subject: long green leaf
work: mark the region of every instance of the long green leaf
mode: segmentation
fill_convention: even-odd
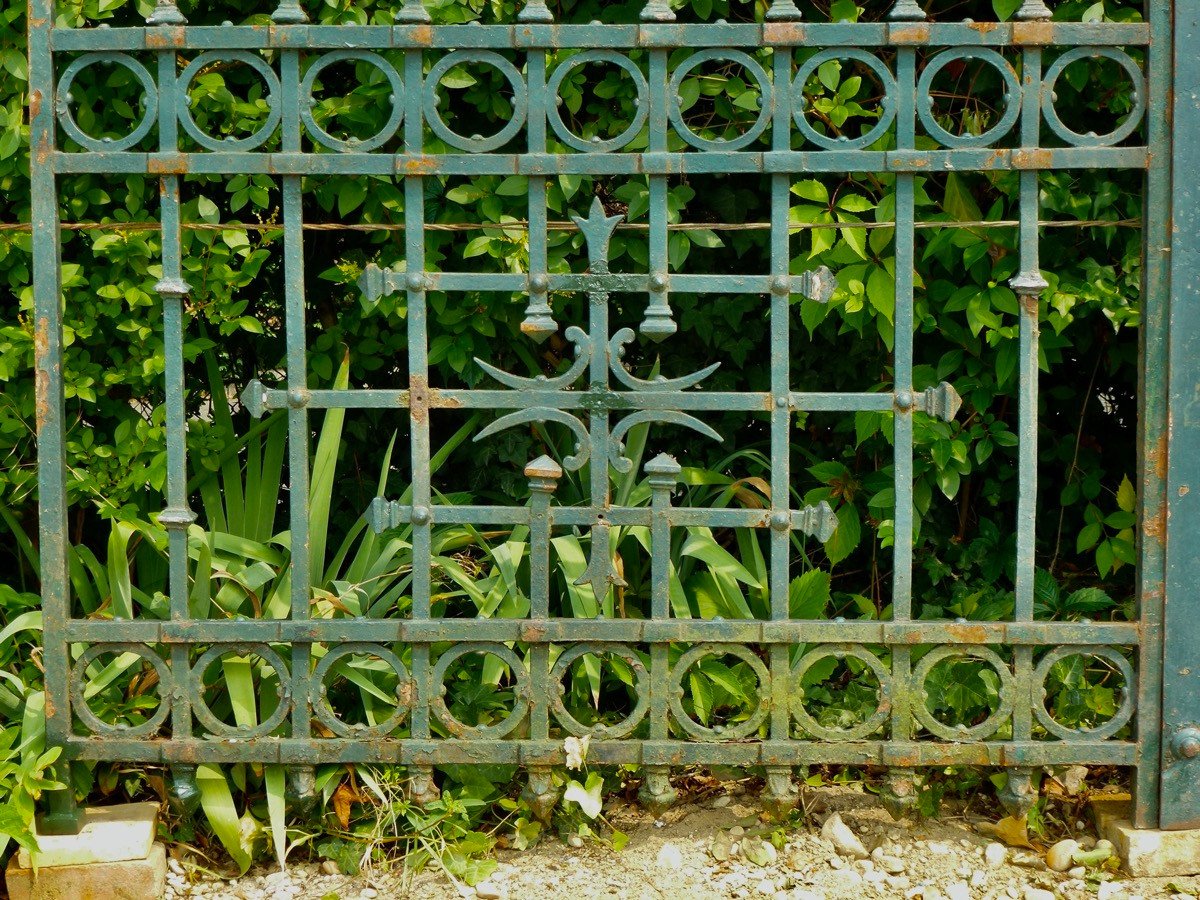
[[[267,765],[264,770],[264,776],[272,840],[277,860],[281,869],[286,869],[287,836],[286,831],[286,768],[281,765]]]
[[[212,830],[237,864],[242,874],[247,871],[251,863],[250,855],[242,845],[237,811],[226,778],[219,767],[205,764],[197,767],[196,781],[200,794],[201,806]]]

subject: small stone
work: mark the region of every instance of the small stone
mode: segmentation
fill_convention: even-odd
[[[881,855],[875,859],[878,867],[888,874],[893,875],[897,875],[905,872],[905,865],[903,861],[895,856],[885,855]]]
[[[998,842],[991,842],[984,848],[983,853],[984,861],[989,868],[998,868],[1004,865],[1008,857],[1008,849],[1002,844]]]
[[[1083,866],[1075,866],[1070,869],[1067,872],[1068,877],[1075,879],[1083,879],[1086,875],[1087,869]]]
[[[709,848],[710,855],[717,861],[726,861],[732,854],[733,841],[727,832],[721,831],[716,834],[713,838]]]
[[[1126,889],[1123,883],[1114,881],[1105,881],[1099,883],[1097,891],[1097,900],[1111,900],[1124,894]]]
[[[671,843],[666,843],[661,847],[656,860],[658,867],[674,870],[681,869],[683,862],[682,852],[679,847]]]
[[[1074,865],[1073,856],[1081,849],[1078,841],[1071,839],[1064,839],[1052,845],[1046,853],[1045,860],[1047,865],[1052,871],[1065,872]]]
[[[328,859],[320,863],[320,870],[323,874],[330,875],[336,875],[340,874],[340,869],[336,861]]]
[[[574,848],[581,848],[583,845],[583,841],[582,837],[576,834],[572,834],[568,836],[567,841],[568,845]]]
[[[748,838],[742,841],[742,849],[746,858],[757,865],[765,867],[775,864],[778,859],[778,850],[768,841],[757,839]]]
[[[981,888],[987,882],[987,874],[983,871],[976,871],[970,878],[970,886],[975,889]]]
[[[716,809],[724,808],[729,806],[732,800],[732,798],[727,794],[723,794],[715,799],[711,804],[711,808]]]
[[[375,900],[378,896],[378,892],[375,888],[369,887],[365,887],[360,891],[359,896],[365,900]]]
[[[1026,886],[1023,893],[1024,900],[1056,900],[1055,895],[1052,891],[1032,886]]]
[[[745,829],[739,825],[734,825],[729,831],[730,836],[736,839],[741,838],[745,833]]]
[[[971,894],[970,889],[967,883],[963,881],[955,881],[946,886],[946,897],[950,900],[971,900]]]
[[[475,896],[481,900],[501,900],[504,895],[503,889],[498,885],[489,881],[484,881],[475,885]]]
[[[769,879],[764,879],[756,885],[756,890],[758,894],[769,897],[774,895],[776,891],[774,882]]]
[[[858,859],[865,859],[870,855],[859,838],[844,822],[839,814],[833,813],[824,823],[821,833],[823,837],[830,841],[838,852],[843,855]]]

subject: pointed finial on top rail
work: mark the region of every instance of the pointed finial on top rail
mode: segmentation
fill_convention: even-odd
[[[898,0],[888,16],[889,20],[894,21],[923,21],[927,18],[925,13],[915,0]]]
[[[395,16],[395,20],[400,23],[409,24],[423,24],[431,22],[431,18],[422,1],[423,0],[405,0]]]
[[[517,16],[517,21],[521,22],[544,23],[554,23],[553,14],[547,5],[546,0],[527,0],[525,6]]]
[[[659,22],[668,22],[675,21],[675,15],[669,4],[669,0],[649,0],[639,16],[642,21]]]
[[[1045,4],[1044,0],[1026,0],[1016,14],[1016,18],[1023,21],[1030,20],[1041,20],[1050,19],[1053,15],[1051,10]]]
[[[792,22],[801,20],[803,16],[793,0],[772,0],[764,16],[765,21],[778,22]]]
[[[163,25],[169,25],[178,26],[187,24],[187,20],[179,10],[174,0],[157,0],[154,10],[146,20],[147,24],[154,26]]]
[[[301,7],[298,0],[282,0],[271,17],[272,22],[279,24],[306,24],[309,20],[307,15]]]

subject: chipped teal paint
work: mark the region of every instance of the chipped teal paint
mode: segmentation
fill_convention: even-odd
[[[1001,796],[1016,810],[1032,802],[1032,773],[1043,764],[1101,763],[1135,767],[1138,824],[1176,827],[1200,821],[1200,691],[1193,689],[1196,617],[1186,604],[1195,582],[1196,468],[1196,233],[1200,197],[1170,174],[1200,167],[1196,140],[1170,144],[1171,112],[1178,133],[1200,134],[1200,64],[1191,49],[1200,37],[1200,0],[1149,4],[1146,24],[1053,24],[1043,2],[1026,0],[1012,24],[930,23],[914,0],[896,2],[889,23],[803,23],[791,0],[773,0],[763,24],[677,24],[666,0],[648,0],[639,25],[556,25],[544,0],[531,0],[511,26],[434,26],[418,0],[407,0],[392,26],[311,26],[298,2],[281,2],[272,27],[189,27],[172,0],[158,0],[147,28],[54,29],[51,0],[31,0],[29,33],[38,414],[48,736],[68,757],[171,764],[185,802],[195,800],[189,774],[198,762],[275,761],[291,765],[296,795],[311,793],[316,762],[391,762],[409,765],[414,797],[433,797],[435,763],[518,762],[529,768],[528,799],[545,815],[555,800],[547,767],[563,762],[562,735],[592,733],[591,761],[643,766],[642,799],[657,807],[672,802],[672,764],[764,766],[770,803],[794,802],[793,767],[824,761],[889,766],[882,797],[897,812],[912,806],[914,767],[963,763],[1004,767],[1010,775]],[[242,397],[252,414],[287,410],[292,496],[307,497],[311,409],[372,407],[404,410],[411,420],[412,499],[377,498],[369,513],[375,528],[408,527],[415,559],[411,618],[311,620],[307,506],[292,503],[291,618],[249,621],[192,620],[188,611],[186,459],[182,346],[188,288],[181,271],[180,177],[192,174],[266,173],[281,179],[288,367],[283,385],[249,384]],[[1038,329],[1038,171],[1068,168],[1133,168],[1147,171],[1146,306],[1143,407],[1141,619],[1135,623],[1035,622],[1033,608]],[[1020,171],[1020,269],[1011,286],[1021,296],[1016,614],[1008,623],[920,621],[911,618],[913,416],[955,417],[961,401],[950,384],[913,388],[914,173],[959,170]],[[149,174],[161,177],[162,304],[167,402],[170,617],[163,621],[72,618],[68,594],[57,178],[61,173]],[[797,392],[789,380],[788,306],[797,295],[827,301],[835,284],[829,271],[790,272],[788,201],[792,178],[823,172],[888,172],[896,174],[896,382],[892,393]],[[366,269],[360,287],[368,299],[403,292],[408,304],[408,388],[399,390],[310,390],[306,372],[302,177],[332,174],[393,176],[404,181],[406,240],[402,270]],[[791,509],[788,446],[796,411],[894,412],[897,505],[891,621],[804,621],[788,618],[791,536],[828,537],[837,523],[828,505]],[[676,332],[672,294],[752,293],[768,298],[772,323],[770,388],[762,392],[705,390],[717,363],[675,379],[639,380],[621,362],[634,330],[609,331],[609,298],[614,291],[646,298],[639,333],[668,347]],[[650,506],[624,507],[610,495],[608,470],[631,471],[622,440],[638,422],[665,422],[720,442],[704,415],[718,410],[767,413],[772,443],[771,509],[689,509],[671,505],[681,463],[661,453],[645,465]],[[560,330],[576,350],[573,365],[556,377],[527,378],[481,363],[491,383],[480,388],[429,387],[426,306],[427,291],[511,291],[528,296],[522,331],[535,343]],[[430,272],[425,263],[423,177],[490,173],[529,175],[530,273]],[[679,174],[744,172],[770,175],[770,271],[758,274],[692,275],[668,266],[667,177]],[[435,502],[429,480],[431,410],[491,409],[498,415],[476,438],[536,421],[574,436],[571,453],[528,463],[528,506],[447,506]],[[527,524],[531,537],[530,617],[523,620],[446,620],[430,617],[431,529],[443,523]],[[769,535],[770,617],[763,621],[679,620],[671,615],[667,546],[673,528],[760,528]],[[587,241],[586,268],[571,274],[548,272],[545,179],[563,173],[649,176],[648,274],[611,273],[607,245],[620,220],[597,203],[575,222]],[[602,598],[623,582],[608,549],[608,529],[632,524],[650,529],[651,619],[553,617],[550,604],[550,539],[553,528],[590,531],[592,552],[580,581]],[[689,131],[674,96],[687,70],[708,59],[740,62],[762,90],[762,112],[747,135],[721,144]],[[824,60],[841,56],[870,66],[886,89],[877,126],[860,140],[834,141],[812,128],[799,101],[805,79]],[[1134,116],[1112,135],[1076,135],[1057,118],[1051,87],[1072,58],[1099,54],[1124,68],[1139,86]],[[312,120],[312,87],[322,68],[346,59],[370,62],[390,84],[396,103],[381,132],[362,141],[338,140]],[[255,67],[267,85],[270,113],[257,134],[221,141],[202,132],[188,113],[187,84],[208,62],[233,59]],[[1046,714],[1040,690],[1050,664],[1076,650],[1108,660],[1131,686],[1112,722],[1091,732],[1069,732]],[[622,135],[586,142],[568,130],[553,101],[565,75],[591,61],[623,68],[641,98],[636,119]],[[82,704],[81,673],[98,653],[119,649],[141,654],[159,675],[161,707],[138,729],[107,727]],[[282,673],[279,707],[253,731],[218,721],[197,688],[197,674],[223,654],[252,649]],[[939,68],[967,56],[995,68],[1008,88],[1008,108],[992,131],[967,137],[946,133],[930,115],[927,93]],[[461,136],[438,112],[439,78],[469,59],[494,64],[511,84],[515,113],[497,136]],[[395,716],[369,729],[343,725],[320,689],[335,660],[359,651],[379,655],[406,686]],[[91,140],[71,119],[70,82],[92,63],[123,65],[147,91],[141,117],[121,140]],[[590,651],[624,658],[636,680],[636,703],[625,719],[591,731],[570,716],[557,689],[569,663]],[[507,719],[482,729],[456,722],[439,693],[439,680],[458,655],[492,652],[515,672],[516,707]],[[793,684],[805,670],[827,658],[855,658],[878,678],[879,708],[863,723],[841,731],[815,722]],[[759,703],[747,720],[722,731],[692,720],[681,702],[689,668],[711,654],[740,656],[760,681]],[[968,655],[997,670],[1002,703],[991,719],[950,729],[924,709],[920,682],[938,660]],[[553,501],[564,471],[590,468],[588,503],[563,507]],[[587,325],[556,322],[551,291],[587,295]],[[69,831],[77,820],[69,796],[53,794],[46,805],[45,827]],[[585,51],[547,70],[547,52],[566,48]],[[697,52],[671,69],[668,52],[682,46]],[[676,641],[690,647],[672,668],[666,650]],[[1042,125],[1064,146],[1041,147]],[[796,47],[823,51],[797,65]],[[890,132],[893,150],[867,149]],[[865,648],[888,647],[890,666]],[[646,126],[646,149],[627,149]],[[1144,71],[1128,53],[1130,47],[1146,53]],[[311,646],[330,647],[314,668]],[[60,149],[59,131],[83,149]],[[431,134],[452,152],[429,152]],[[379,52],[402,51],[398,69]],[[412,648],[407,667],[391,647]],[[933,645],[914,666],[910,650]],[[1164,612],[1172,635],[1163,656]]]

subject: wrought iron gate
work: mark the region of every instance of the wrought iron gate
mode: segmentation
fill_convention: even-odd
[[[1189,174],[1200,170],[1198,0],[1149,4],[1145,24],[1052,23],[1042,2],[1026,0],[1013,23],[929,22],[914,0],[900,0],[881,24],[803,22],[790,0],[773,0],[762,24],[678,24],[665,0],[649,0],[638,25],[556,25],[543,0],[530,0],[514,26],[433,26],[418,0],[407,1],[394,26],[311,26],[294,0],[282,3],[269,27],[190,27],[170,0],[161,0],[146,27],[55,28],[51,0],[31,0],[30,32],[33,201],[41,513],[48,731],[70,759],[116,759],[188,767],[204,762],[260,761],[292,765],[302,785],[315,762],[379,761],[411,765],[415,792],[428,795],[435,763],[509,762],[528,767],[534,799],[553,802],[546,768],[563,762],[563,735],[592,733],[591,761],[642,765],[647,801],[670,803],[670,766],[711,763],[764,767],[772,800],[789,802],[794,767],[822,761],[889,766],[889,803],[910,804],[914,767],[960,763],[1007,768],[1010,804],[1030,802],[1030,773],[1038,766],[1070,762],[1134,766],[1138,824],[1177,827],[1200,822],[1196,614],[1190,612],[1200,561],[1184,544],[1200,522],[1190,481],[1200,477],[1198,387],[1200,204]],[[1147,171],[1139,622],[1034,621],[1034,545],[1039,273],[1039,171],[1121,167]],[[1005,622],[915,621],[911,604],[913,417],[954,417],[961,401],[950,384],[913,390],[914,174],[927,171],[1020,171],[1020,405],[1018,550],[1015,618]],[[58,176],[63,173],[137,173],[161,178],[162,308],[166,361],[170,613],[165,621],[74,618],[67,577]],[[280,385],[249,384],[243,400],[255,412],[285,408],[289,426],[292,557],[291,616],[285,620],[199,621],[188,616],[188,526],[182,338],[188,289],[181,268],[180,180],[187,174],[265,173],[282,181],[288,372]],[[799,391],[788,373],[788,306],[795,295],[825,301],[834,287],[828,271],[790,272],[788,194],[794,179],[813,172],[884,172],[896,176],[895,390],[887,393]],[[403,184],[407,252],[402,272],[369,267],[360,284],[369,299],[400,292],[407,298],[409,384],[403,391],[311,390],[306,370],[302,177],[332,174],[390,175]],[[788,443],[797,411],[894,414],[896,504],[892,619],[885,621],[808,621],[788,618],[791,534],[826,537],[837,524],[828,506],[791,508]],[[410,618],[312,618],[308,577],[309,410],[392,407],[411,421],[412,500],[378,499],[370,512],[376,528],[410,527],[415,561]],[[639,380],[620,361],[633,330],[609,331],[609,295],[617,291],[645,297],[641,335],[667,342],[676,330],[671,294],[749,293],[769,298],[771,379],[766,391],[705,391],[706,369],[678,379]],[[587,295],[587,319],[564,330],[576,353],[566,373],[532,379],[485,366],[491,386],[434,388],[428,379],[427,291],[523,291],[529,300],[523,329],[534,342],[561,329],[547,298],[554,291]],[[772,445],[771,507],[760,511],[672,506],[681,463],[661,453],[644,466],[652,501],[636,507],[613,502],[608,472],[631,467],[622,441],[637,423],[666,422],[718,440],[703,416],[717,410],[768,414]],[[695,276],[669,266],[666,189],[673,174],[765,172],[771,183],[771,271]],[[576,441],[569,456],[531,460],[525,470],[533,498],[525,507],[440,504],[430,489],[429,415],[450,408],[501,412],[479,437],[530,421],[565,427]],[[425,260],[424,179],[438,174],[528,175],[529,275],[431,270]],[[446,522],[524,525],[531,530],[531,610],[525,619],[453,620],[431,616],[431,528]],[[671,530],[691,526],[753,528],[769,534],[770,616],[762,621],[695,620],[672,617],[667,551]],[[650,192],[647,273],[610,273],[607,245],[620,219],[597,203],[577,222],[588,256],[575,275],[547,271],[546,181],[561,174],[646,174]],[[552,616],[549,583],[551,529],[590,530],[593,552],[582,581],[603,598],[620,579],[607,550],[609,528],[646,527],[652,551],[652,616],[648,619]],[[384,132],[350,143],[322,130],[311,115],[314,79],[323,68],[342,60],[369,61],[393,86],[393,112]],[[754,126],[736,140],[713,142],[690,130],[676,92],[689,70],[714,58],[741,64],[764,98]],[[828,59],[854,59],[873,70],[885,90],[877,125],[859,138],[837,141],[813,126],[797,97],[814,69]],[[1101,135],[1072,132],[1055,109],[1054,82],[1072,61],[1099,54],[1121,65],[1136,83],[1137,107],[1118,131]],[[269,117],[257,134],[221,141],[196,126],[187,99],[190,82],[210,64],[232,60],[254,67],[268,88]],[[589,61],[620,67],[638,87],[639,116],[624,134],[587,142],[566,127],[554,101],[564,76]],[[1039,702],[1048,667],[1070,653],[1108,659],[1129,686],[1115,717],[1090,733],[1066,730]],[[97,720],[82,697],[82,673],[99,653],[139,653],[158,675],[160,706],[143,727],[120,729]],[[236,728],[214,716],[194,683],[222,655],[254,651],[279,673],[280,703],[257,728]],[[995,127],[980,135],[949,134],[929,111],[936,72],[969,58],[994,68],[1006,85],[1007,109]],[[615,655],[634,673],[637,704],[621,723],[589,730],[563,709],[557,688],[567,666],[589,652]],[[879,687],[876,713],[846,731],[818,725],[792,685],[810,665],[851,656],[874,671]],[[348,727],[325,699],[322,683],[336,659],[352,653],[372,654],[394,669],[402,684],[395,716],[371,728]],[[515,112],[497,135],[463,136],[438,112],[439,79],[466,61],[494,65],[509,82]],[[72,118],[71,85],[82,70],[102,62],[127,68],[146,90],[140,118],[120,140],[93,139]],[[682,704],[688,670],[711,655],[739,657],[758,676],[759,704],[751,717],[723,731],[697,722]],[[966,656],[992,666],[1000,686],[1000,709],[973,727],[951,728],[931,714],[922,699],[922,681],[940,660]],[[442,676],[467,653],[489,653],[514,672],[516,703],[507,720],[477,729],[454,719],[442,697]],[[554,503],[560,478],[588,464],[591,497],[581,506]],[[70,798],[57,797],[58,827],[70,827]],[[583,49],[548,70],[548,52]],[[382,51],[402,51],[403,66],[391,66]],[[671,68],[673,48],[696,50]],[[691,647],[671,664],[670,644]],[[645,126],[648,145],[628,147]],[[434,137],[451,152],[429,152]]]

